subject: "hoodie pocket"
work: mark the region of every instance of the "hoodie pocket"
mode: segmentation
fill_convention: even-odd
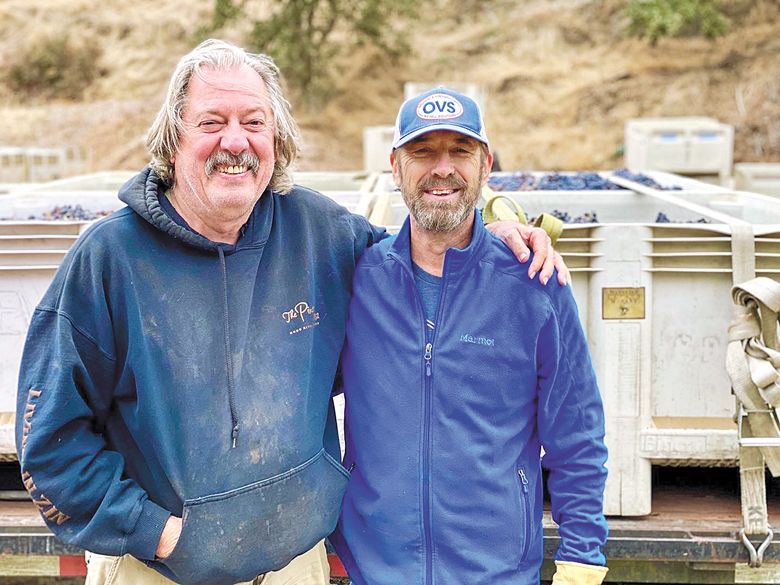
[[[522,515],[520,541],[521,550],[520,563],[526,561],[528,554],[532,535],[530,534],[531,530],[531,509],[529,496],[528,481],[523,468],[517,468],[517,476],[520,487],[520,511]]]
[[[165,574],[172,573],[176,581],[187,584],[227,585],[254,579],[257,575],[284,567],[295,557],[308,550],[334,530],[338,516],[341,501],[348,477],[347,471],[323,449],[304,463],[282,474],[229,491],[187,500],[184,505],[182,534],[172,554],[162,562]]]

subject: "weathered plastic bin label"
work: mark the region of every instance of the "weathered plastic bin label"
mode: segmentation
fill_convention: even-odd
[[[645,287],[639,287],[634,288],[624,287],[606,287],[602,289],[602,317],[604,320],[615,319],[645,319]]]

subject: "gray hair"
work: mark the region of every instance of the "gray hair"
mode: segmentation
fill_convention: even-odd
[[[179,149],[180,141],[184,128],[182,116],[187,102],[188,89],[191,78],[205,68],[228,70],[244,65],[251,67],[262,79],[268,94],[274,120],[275,163],[270,185],[273,190],[283,194],[289,192],[293,183],[290,167],[297,157],[300,149],[300,133],[292,114],[290,104],[284,96],[279,79],[279,69],[268,55],[250,53],[239,47],[221,40],[210,39],[203,42],[180,60],[171,78],[164,101],[146,136],[146,145],[152,157],[151,166],[167,185],[173,185],[175,180],[175,169],[171,160]]]

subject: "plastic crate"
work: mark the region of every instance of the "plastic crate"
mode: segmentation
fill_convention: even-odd
[[[16,388],[21,355],[30,318],[40,299],[48,287],[57,268],[66,254],[88,222],[0,221],[0,420],[13,421],[15,409]],[[16,453],[13,441],[12,422],[5,422],[0,429],[0,460]]]
[[[780,163],[735,163],[734,167],[733,177],[735,189],[780,197]]]
[[[342,171],[338,172],[316,171],[296,171],[293,176],[295,183],[304,187],[318,191],[359,191],[364,192],[373,190],[376,179],[375,175],[366,171]]]
[[[125,205],[118,199],[116,191],[71,192],[67,191],[28,191],[22,194],[12,193],[5,197],[0,197],[0,220],[23,220],[38,221],[42,219],[43,214],[51,212],[54,208],[68,205],[72,206],[79,205],[85,210],[97,214],[107,214]],[[50,227],[47,222],[43,221],[40,226],[45,230]]]
[[[376,174],[364,171],[346,171],[342,172],[295,172],[294,179],[296,184],[315,190],[332,199],[352,212],[367,217],[370,212],[374,196],[374,189],[377,178]]]
[[[684,185],[685,191],[659,191],[643,187],[607,192],[555,192],[533,191],[501,192],[517,200],[529,216],[559,208],[574,216],[595,210],[599,223],[566,224],[556,247],[571,270],[573,291],[590,346],[605,405],[610,459],[605,505],[606,514],[631,516],[651,513],[652,465],[735,466],[738,458],[733,396],[725,365],[728,326],[731,320],[732,252],[732,226],[749,225],[756,237],[756,275],[780,278],[780,199],[746,193],[735,193],[672,175],[654,177]],[[399,192],[379,194],[371,221],[397,231],[407,213]],[[656,223],[660,211],[677,223]],[[688,223],[704,219],[710,223]]]
[[[64,176],[78,173],[84,165],[84,151],[76,147],[58,148],[21,147],[0,147],[0,182],[38,182],[55,180]]]
[[[626,166],[633,171],[648,169],[687,174],[717,174],[724,178],[730,176],[733,156],[733,127],[711,118],[699,117],[672,117],[668,118],[640,118],[628,120],[625,126],[625,158]]]
[[[664,190],[658,190],[662,193],[669,193],[673,195],[683,192],[693,192],[720,193],[729,192],[729,189],[721,185],[706,182],[688,177],[682,176],[672,173],[661,171],[644,169],[644,170],[635,171],[653,180],[666,189]],[[617,171],[608,171],[600,173],[605,177],[630,190],[636,189],[636,185],[632,183],[626,183],[617,173]]]
[[[118,170],[114,171],[103,171],[94,173],[84,174],[33,185],[23,191],[34,193],[59,192],[63,193],[105,191],[112,192],[116,195],[121,187],[130,179],[136,175],[137,171]]]
[[[379,172],[391,170],[390,159],[395,129],[392,125],[365,127],[363,131],[363,165],[366,170]]]
[[[2,147],[0,150],[0,181],[7,183],[23,183],[30,180],[30,176],[28,170],[28,160],[24,149],[19,147]]]
[[[322,194],[332,199],[339,204],[345,207],[351,212],[366,217],[370,214],[375,196],[375,194],[371,192],[341,191],[321,191]]]

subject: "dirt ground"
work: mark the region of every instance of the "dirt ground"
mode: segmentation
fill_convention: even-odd
[[[733,19],[729,34],[719,39],[663,39],[653,48],[646,41],[627,37],[623,0],[550,0],[463,2],[440,0],[426,5],[426,12],[400,28],[413,49],[410,55],[392,61],[368,46],[351,49],[347,56],[330,64],[336,72],[330,102],[306,106],[293,94],[295,113],[302,126],[306,147],[299,165],[302,170],[338,170],[362,168],[362,127],[392,123],[403,96],[404,81],[480,83],[486,91],[486,123],[504,169],[589,169],[620,167],[624,121],[635,116],[708,115],[735,126],[735,161],[780,161],[780,3],[776,0],[735,0],[726,4]],[[186,11],[172,1],[142,0],[132,3],[89,0],[6,0],[0,4],[0,63],[10,62],[15,52],[39,36],[69,29],[100,42],[99,62],[104,73],[87,91],[82,102],[40,102],[29,96],[15,95],[0,84],[0,121],[3,145],[80,146],[85,150],[88,170],[141,167],[147,160],[142,141],[176,60],[193,45],[194,32],[209,16],[214,0],[191,0]],[[220,32],[221,36],[240,43],[241,26]]]

